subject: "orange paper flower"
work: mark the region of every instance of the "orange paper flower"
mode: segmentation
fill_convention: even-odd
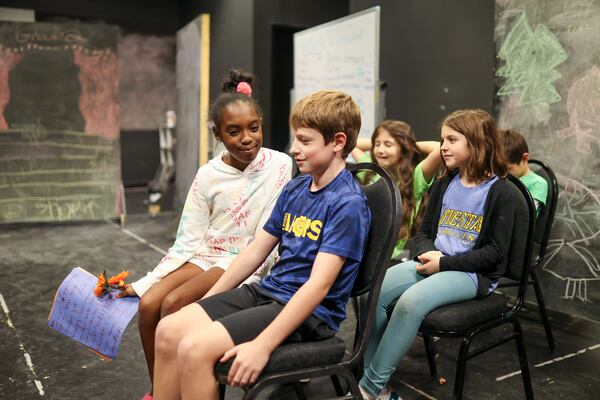
[[[128,275],[128,271],[123,271],[120,273],[107,279],[106,278],[106,272],[98,274],[98,281],[96,286],[94,290],[94,294],[98,297],[110,292],[114,289],[125,286],[125,279]]]

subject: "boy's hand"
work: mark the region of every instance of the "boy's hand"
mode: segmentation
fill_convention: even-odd
[[[127,297],[137,297],[138,295],[130,284],[127,284],[120,288],[119,287],[120,293],[118,293],[116,297],[118,298]]]
[[[228,374],[228,383],[232,386],[239,386],[241,387],[253,384],[261,373],[268,361],[270,356],[270,351],[264,346],[253,340],[236,346],[226,352],[219,361],[224,362],[233,357],[235,358]]]
[[[416,266],[416,273],[424,275],[431,275],[436,273],[440,271],[439,260],[443,255],[440,251],[430,251],[420,255],[417,257],[423,264]]]

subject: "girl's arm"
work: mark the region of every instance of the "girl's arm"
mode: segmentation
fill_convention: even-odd
[[[357,141],[356,146],[351,152],[352,157],[358,162],[358,160],[362,158],[367,151],[371,150],[371,139],[363,138],[358,138]]]
[[[430,182],[431,180],[436,174],[440,167],[442,163],[442,159],[440,149],[440,143],[435,141],[421,141],[416,143],[418,149],[421,153],[426,154],[426,158],[422,161],[422,168],[424,177],[427,182]]]
[[[263,229],[261,229],[252,242],[244,249],[240,253],[234,260],[220,278],[205,295],[204,298],[235,288],[250,276],[260,266],[275,247],[279,241],[278,237],[273,236]]]
[[[202,242],[209,227],[210,219],[210,211],[205,197],[200,193],[201,183],[201,170],[199,170],[189,190],[180,220],[175,242],[169,249],[167,253],[156,267],[145,276],[130,285],[139,297],[143,296],[145,292],[167,275],[177,269],[192,257],[195,251],[200,247]]]

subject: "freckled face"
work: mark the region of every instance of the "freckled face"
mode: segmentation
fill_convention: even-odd
[[[449,169],[454,169],[463,167],[469,159],[470,153],[466,137],[462,134],[445,125],[441,128],[441,150],[442,156],[446,165]]]
[[[315,174],[321,173],[327,169],[335,156],[333,148],[335,144],[333,140],[326,144],[323,135],[319,132],[310,128],[298,128],[293,133],[293,140],[290,152],[296,161],[299,169],[302,173]]]

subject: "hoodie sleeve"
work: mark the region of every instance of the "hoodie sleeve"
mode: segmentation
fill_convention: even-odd
[[[140,298],[153,286],[167,275],[180,267],[193,256],[194,252],[201,246],[210,223],[210,212],[208,204],[204,196],[200,191],[203,178],[202,169],[199,169],[188,193],[179,224],[175,242],[157,266],[145,276],[137,281],[132,283],[133,288]]]

